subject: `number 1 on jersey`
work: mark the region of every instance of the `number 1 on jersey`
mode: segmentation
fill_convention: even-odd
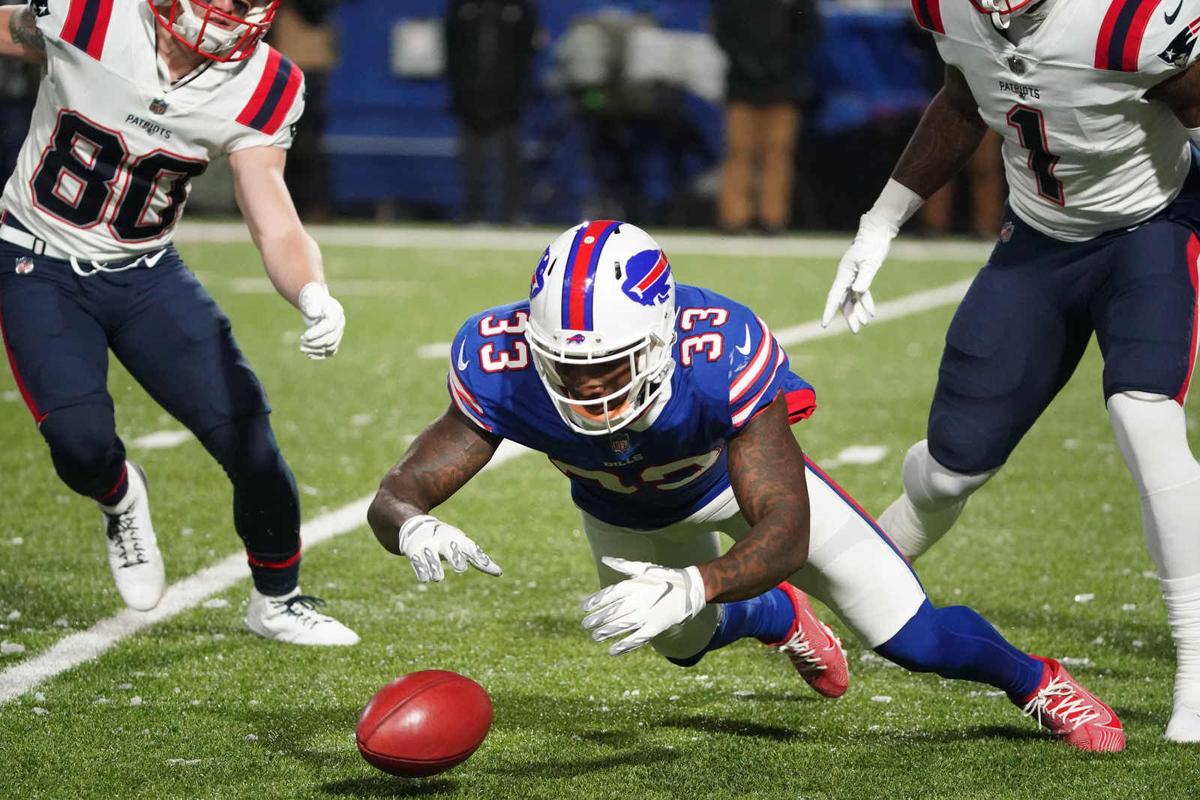
[[[1054,168],[1060,158],[1050,152],[1046,134],[1044,116],[1041,110],[1019,104],[1011,107],[1006,116],[1009,126],[1016,128],[1021,146],[1029,150],[1028,166],[1036,177],[1039,195],[1061,206],[1065,206],[1065,195],[1063,183],[1054,176]]]

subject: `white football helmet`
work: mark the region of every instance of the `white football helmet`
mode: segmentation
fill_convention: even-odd
[[[212,60],[223,62],[241,61],[250,56],[267,32],[282,0],[228,0],[223,4],[230,9],[225,11],[210,0],[147,0],[160,25],[187,48]]]
[[[580,224],[563,233],[548,247],[534,272],[530,293],[530,312],[525,335],[533,354],[534,366],[563,421],[573,430],[584,435],[603,435],[621,429],[650,409],[668,385],[675,365],[672,355],[675,312],[675,282],[665,253],[647,233],[632,225],[609,219]],[[570,375],[582,367],[610,368],[619,374],[624,363],[628,364],[628,379],[616,389],[600,397],[572,397]]]
[[[974,7],[982,13],[990,15],[994,26],[998,29],[1003,30],[1008,28],[1010,19],[1026,12],[1036,5],[1043,4],[1048,4],[1051,0],[970,0]]]

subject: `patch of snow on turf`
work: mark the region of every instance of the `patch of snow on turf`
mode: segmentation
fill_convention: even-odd
[[[6,641],[0,641],[0,655],[14,655],[24,653],[26,649],[24,645],[4,640]]]
[[[1095,599],[1095,593],[1082,593],[1074,595],[1074,601],[1080,604],[1089,603]]]
[[[891,696],[883,695],[875,695],[870,698],[872,702],[881,703],[889,703],[893,702],[893,698]]]
[[[202,602],[202,607],[209,609],[217,609],[229,607],[228,601],[222,598],[213,598]]]

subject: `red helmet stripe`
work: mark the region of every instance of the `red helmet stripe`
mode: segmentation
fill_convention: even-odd
[[[581,235],[574,259],[570,266],[570,277],[568,327],[572,330],[586,330],[586,304],[589,273],[594,250],[600,242],[600,238],[605,228],[612,224],[612,220],[598,220],[590,223]]]

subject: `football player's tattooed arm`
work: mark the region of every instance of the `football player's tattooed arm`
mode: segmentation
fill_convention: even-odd
[[[43,35],[37,26],[33,11],[26,5],[0,9],[0,55],[15,57],[30,61],[39,62],[46,60],[46,46]]]
[[[781,396],[729,441],[728,466],[733,489],[743,514],[752,526],[751,530],[723,556],[698,567],[704,581],[708,602],[726,602],[750,598],[767,591],[801,568],[807,562],[809,537],[809,507],[803,454],[788,425],[786,400]]]
[[[427,513],[451,497],[488,463],[502,440],[481,430],[452,405],[416,438],[403,457],[385,476],[368,510],[368,521],[381,546],[398,556],[398,530],[409,518]]]
[[[235,196],[253,240],[261,255],[268,277],[280,295],[299,308],[300,290],[309,282],[324,283],[322,256],[317,244],[305,230],[298,216],[283,178],[286,150],[278,147],[251,147],[230,153],[229,160],[234,176]]]
[[[1185,71],[1166,80],[1151,88],[1146,95],[1147,99],[1156,100],[1166,103],[1172,110],[1185,128],[1192,129],[1200,128],[1200,60]]]
[[[946,65],[944,86],[929,104],[890,177],[927,199],[959,172],[975,152],[987,129],[986,124],[979,115],[977,104],[963,75],[957,68]]]

